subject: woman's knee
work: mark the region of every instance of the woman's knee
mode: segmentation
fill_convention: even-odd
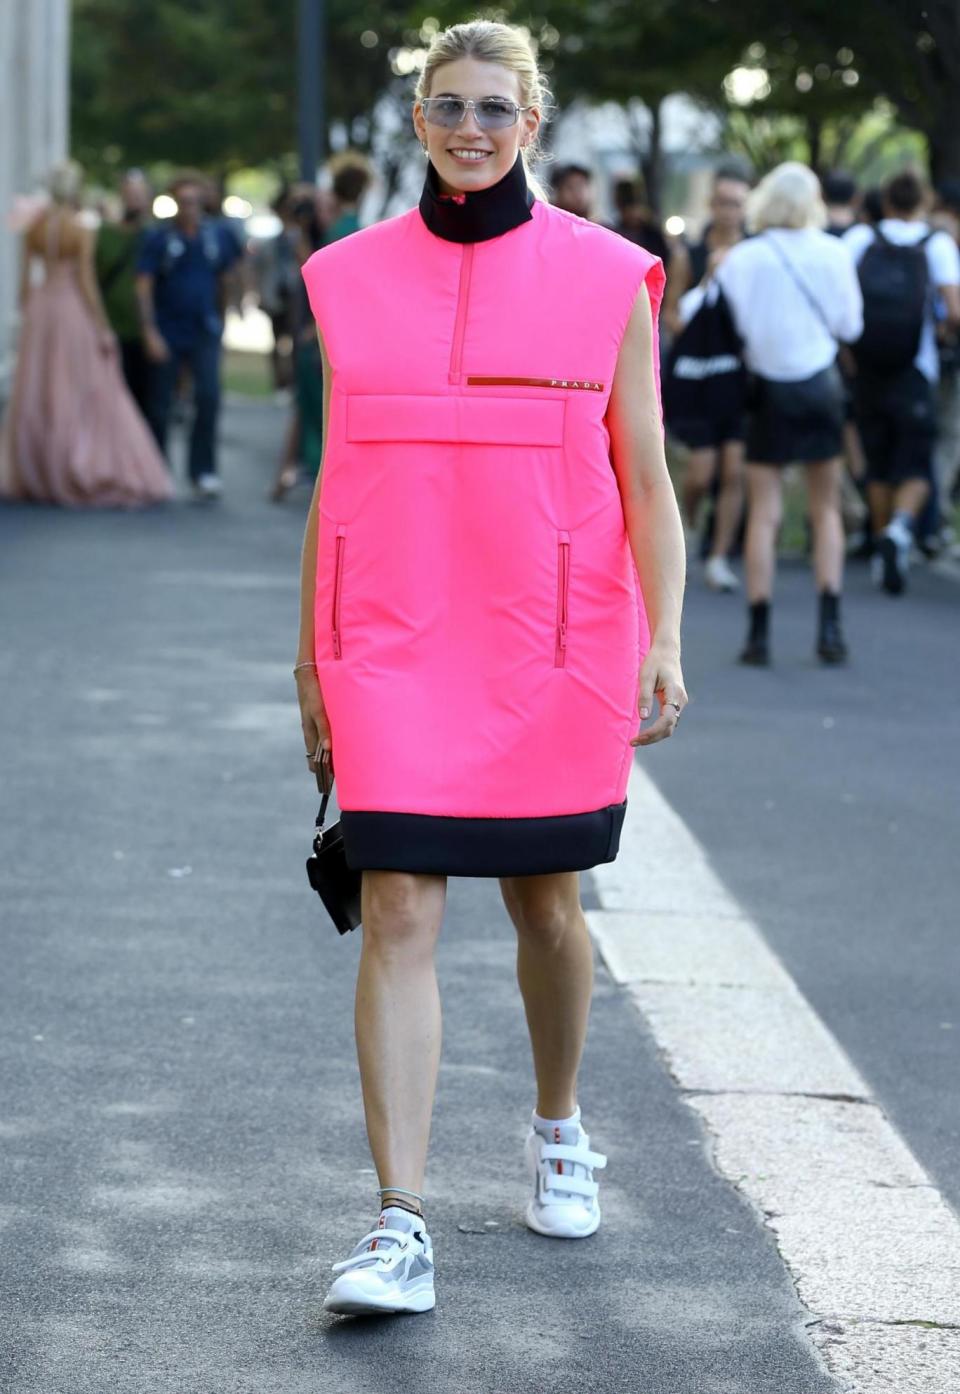
[[[570,877],[576,878],[576,873],[561,873],[552,885],[543,885],[547,878],[506,878],[500,882],[503,899],[519,936],[526,942],[548,950],[556,950],[569,933],[583,929],[584,923],[577,885],[570,885]]]
[[[395,871],[363,871],[361,912],[364,940],[380,948],[404,947],[408,951],[431,950],[439,933],[444,908],[446,877],[425,875]]]

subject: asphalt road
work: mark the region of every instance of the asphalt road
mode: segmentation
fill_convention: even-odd
[[[320,1309],[330,1270],[376,1216],[375,1180],[365,1139],[351,1022],[358,936],[341,939],[324,919],[302,873],[315,804],[303,764],[290,675],[304,498],[264,502],[283,417],[270,406],[232,404],[225,423],[227,492],[214,507],[181,503],[147,514],[76,514],[39,508],[0,510],[0,671],[3,680],[0,1039],[0,1225],[0,1388],[7,1394],[276,1394],[426,1391],[491,1394],[576,1390],[635,1394],[824,1394],[833,1389],[804,1343],[803,1314],[767,1231],[711,1166],[705,1139],[632,1005],[599,964],[580,1098],[593,1145],[608,1153],[601,1232],[577,1244],[539,1239],[523,1226],[522,1142],[533,1097],[528,1045],[514,974],[514,937],[493,882],[452,880],[438,958],[445,1036],[427,1186],[439,1305],[427,1316],[359,1322],[327,1317]],[[823,673],[809,662],[810,609],[801,575],[786,577],[776,621],[778,667],[769,674],[743,673],[729,662],[740,635],[739,602],[691,590],[686,642],[691,706],[678,738],[643,757],[727,879],[948,1191],[958,1126],[957,1067],[956,959],[951,809],[957,747],[949,646],[960,592],[923,580],[897,605],[854,583],[849,629],[857,658],[848,672]]]
[[[707,592],[697,571],[692,572],[685,609],[684,668],[693,702],[684,717],[681,737],[648,752],[646,769],[710,854],[715,870],[754,917],[792,976],[874,1089],[885,1110],[948,1199],[960,1206],[960,934],[960,843],[960,704],[957,697],[960,585],[921,566],[912,573],[907,594],[894,598],[873,589],[864,564],[849,566],[844,608],[852,661],[847,669],[823,669],[812,656],[814,613],[813,585],[807,569],[797,562],[781,566],[773,617],[774,666],[768,671],[745,669],[733,662],[744,632],[742,599]]]

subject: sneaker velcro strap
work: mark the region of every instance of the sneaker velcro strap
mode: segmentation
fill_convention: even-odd
[[[543,1189],[547,1192],[569,1192],[588,1197],[595,1197],[598,1193],[599,1187],[597,1182],[563,1174],[559,1175],[551,1173],[543,1177]]]
[[[546,1143],[542,1148],[541,1155],[543,1159],[567,1161],[598,1169],[603,1169],[608,1161],[606,1156],[575,1145]]]
[[[382,1264],[388,1267],[393,1267],[405,1253],[410,1250],[410,1233],[403,1231],[385,1228],[372,1231],[358,1243],[363,1246],[362,1251],[353,1253],[346,1259],[330,1266],[333,1272],[342,1272],[365,1263]],[[399,1242],[372,1251],[366,1247],[373,1240],[382,1241],[386,1239]]]

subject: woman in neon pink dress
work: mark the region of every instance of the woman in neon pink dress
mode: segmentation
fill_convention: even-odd
[[[575,1089],[592,993],[592,947],[580,905],[578,872],[616,857],[633,748],[670,736],[686,701],[678,653],[684,564],[682,528],[662,449],[655,325],[665,277],[658,259],[603,228],[549,206],[525,175],[547,95],[526,37],[510,26],[478,20],[438,33],[428,52],[412,117],[429,164],[420,205],[313,254],[303,271],[320,338],[326,399],[323,461],[304,539],[298,685],[308,759],[331,752],[348,862],[364,871],[356,1027],[368,1134],[381,1185],[379,1223],[340,1264],[324,1305],[334,1312],[423,1311],[434,1306],[433,1259],[421,1192],[440,1049],[441,1021],[433,958],[449,875],[496,876],[518,935],[518,972],[535,1062],[538,1089],[524,1154],[534,1183],[524,1219],[538,1233],[573,1239],[593,1233],[601,1220],[595,1171],[606,1165],[582,1127]],[[641,733],[656,694],[660,715]]]

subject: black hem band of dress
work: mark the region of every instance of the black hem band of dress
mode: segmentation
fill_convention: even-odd
[[[413,873],[489,877],[544,874],[584,870],[616,859],[627,804],[627,800],[588,812],[540,817],[456,817],[399,812],[340,811],[346,861],[351,869],[399,870]]]
[[[484,241],[499,236],[532,219],[531,208],[535,197],[527,184],[523,156],[518,153],[514,166],[496,183],[486,188],[457,195],[448,195],[441,191],[438,175],[432,161],[428,162],[419,208],[424,223],[431,232],[446,240],[463,244]]]

